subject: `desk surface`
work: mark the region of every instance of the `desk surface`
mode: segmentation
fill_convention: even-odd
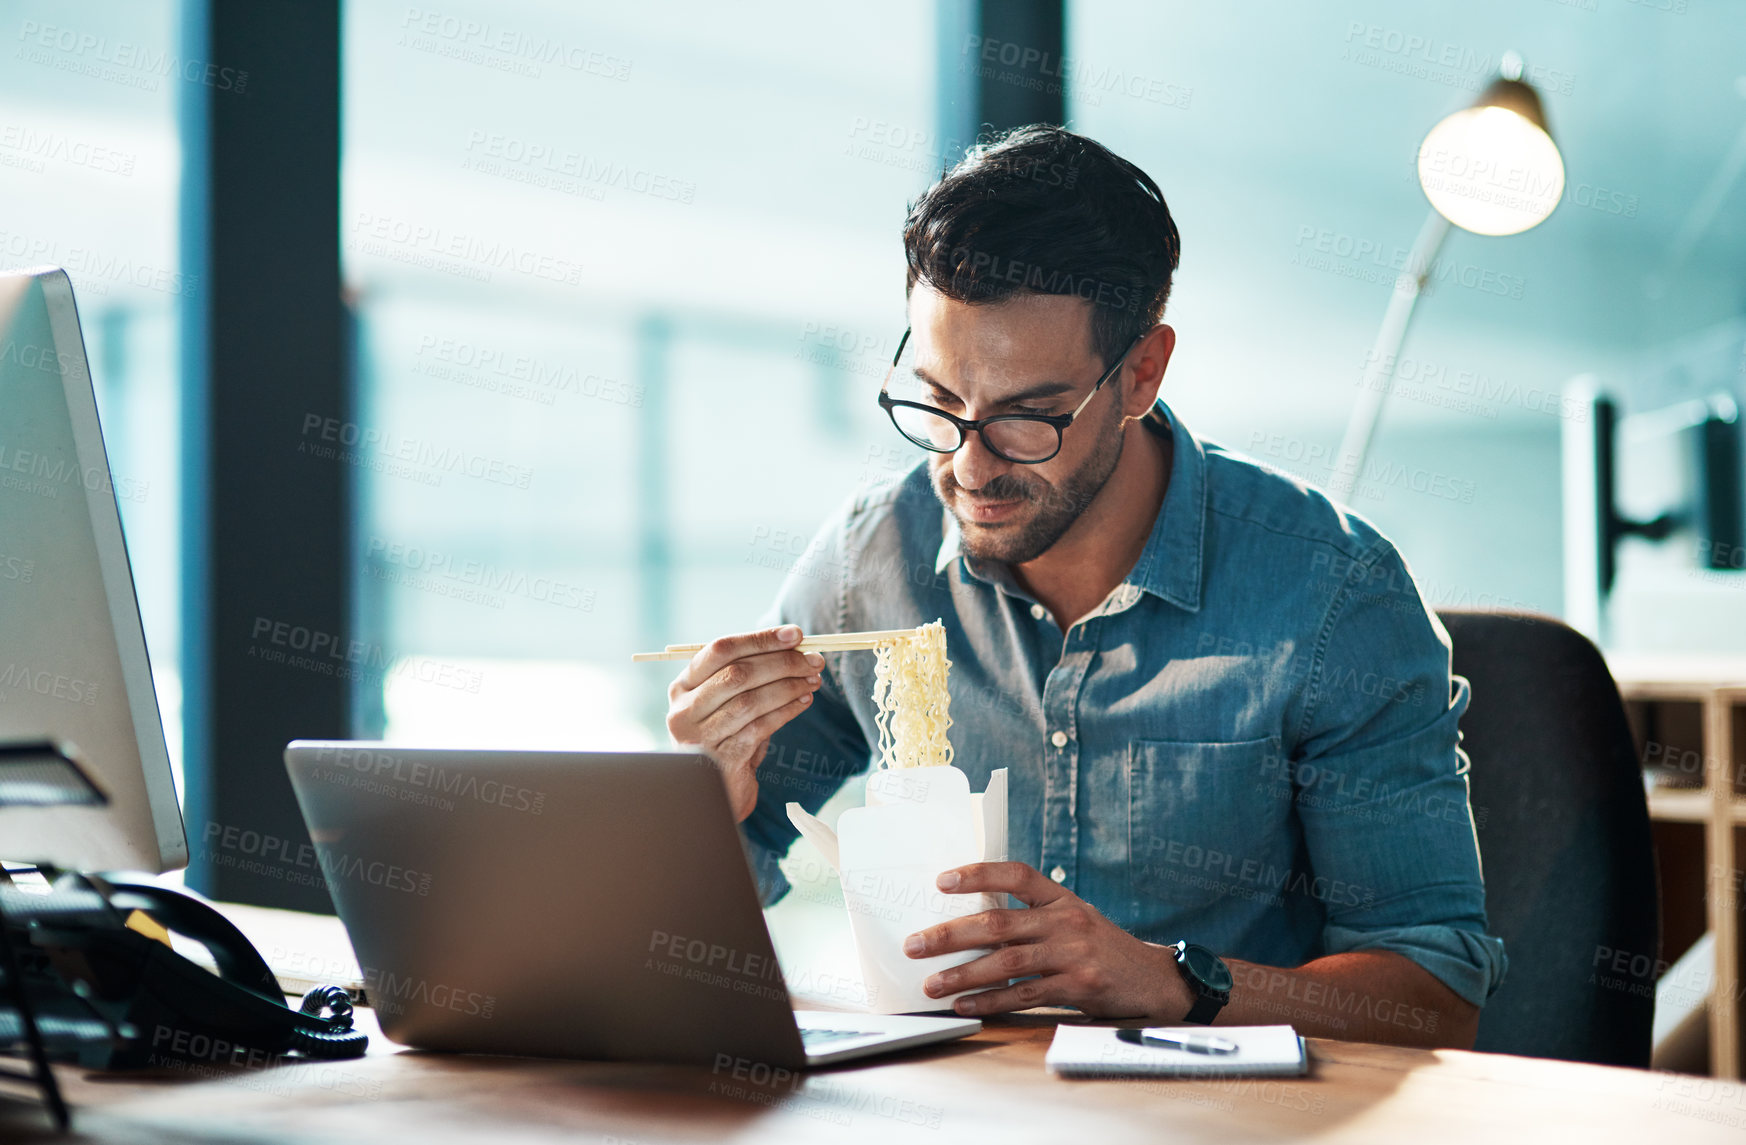
[[[359,1010],[360,1024],[372,1034],[371,1053],[353,1062],[296,1062],[267,1069],[115,1076],[58,1068],[82,1140],[144,1145],[151,1142],[416,1141],[426,1145],[455,1141],[652,1143],[739,1140],[807,1145],[833,1141],[1032,1142],[1282,1141],[1309,1137],[1336,1142],[1415,1143],[1564,1139],[1594,1142],[1740,1141],[1746,1126],[1746,1085],[1685,1076],[1456,1051],[1422,1051],[1311,1039],[1312,1075],[1302,1079],[1064,1081],[1047,1075],[1041,1062],[1056,1024],[1077,1014],[1039,1010],[992,1021],[973,1039],[811,1073],[793,1084],[763,1085],[704,1068],[436,1055],[407,1050],[382,1040],[369,1010]],[[30,1105],[0,1102],[0,1140],[48,1139],[46,1117]],[[303,932],[314,948],[332,941],[331,922],[320,919]]]

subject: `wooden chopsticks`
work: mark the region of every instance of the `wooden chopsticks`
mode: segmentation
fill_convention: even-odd
[[[874,648],[914,634],[915,628],[806,636],[797,647],[798,651],[833,652]],[[699,643],[669,645],[664,651],[635,653],[632,658],[634,662],[688,660],[706,645]]]

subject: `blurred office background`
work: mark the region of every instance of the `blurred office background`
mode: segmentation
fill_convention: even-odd
[[[1539,88],[1568,173],[1564,200],[1545,224],[1510,239],[1452,234],[1410,335],[1367,472],[1351,500],[1400,544],[1433,605],[1565,610],[1559,446],[1570,378],[1593,374],[1630,409],[1742,386],[1741,327],[1746,261],[1746,76],[1740,8],[1726,0],[1443,0],[1427,4],[1067,0],[1052,63],[1027,62],[1024,29],[991,36],[968,2],[571,4],[548,0],[348,0],[339,14],[339,236],[350,399],[314,409],[282,439],[347,484],[344,639],[366,650],[345,706],[350,733],[427,743],[660,745],[668,667],[631,665],[630,652],[753,626],[819,520],[860,482],[911,463],[872,398],[905,320],[900,228],[910,202],[962,148],[967,89],[1053,83],[1069,126],[1098,138],[1157,178],[1183,232],[1183,258],[1168,317],[1180,336],[1165,395],[1196,431],[1315,481],[1324,481],[1399,264],[1427,211],[1413,162],[1429,127],[1472,100],[1513,48]],[[272,99],[286,79],[201,50],[189,27],[231,7],[222,0],[20,0],[7,6],[8,67],[0,74],[0,255],[8,265],[65,264],[79,294],[114,469],[135,491],[121,503],[173,753],[181,748],[181,683],[225,640],[247,645],[259,632],[190,630],[180,591],[186,506],[221,491],[183,488],[186,319],[230,290],[273,294],[275,282],[212,282],[181,262],[201,201],[183,182],[196,108]],[[1746,646],[1746,574],[1705,570],[1679,536],[1626,549],[1613,642],[1622,649],[1722,650]],[[248,555],[213,550],[213,579],[255,576]],[[332,553],[290,544],[271,559],[330,571]],[[283,690],[327,686],[313,673],[283,668]],[[1627,492],[1659,480],[1624,463]]]

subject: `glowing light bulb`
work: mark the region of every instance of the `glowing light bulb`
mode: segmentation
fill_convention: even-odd
[[[1452,223],[1474,233],[1495,236],[1516,234],[1532,228],[1550,215],[1562,197],[1566,175],[1559,150],[1547,132],[1516,111],[1495,105],[1469,108],[1450,115],[1433,127],[1422,142],[1418,156],[1418,179],[1433,207]]]

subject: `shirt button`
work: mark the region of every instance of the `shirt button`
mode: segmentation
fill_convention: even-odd
[[[1042,605],[1038,604],[1032,604],[1030,611],[1034,619],[1042,620],[1046,615],[1046,611]]]
[[[1057,730],[1051,735],[1051,743],[1057,748],[1062,748],[1066,746],[1068,742],[1068,737],[1064,732]]]
[[[1063,867],[1057,865],[1050,873],[1050,878],[1057,883],[1063,883],[1066,877],[1066,872]]]

